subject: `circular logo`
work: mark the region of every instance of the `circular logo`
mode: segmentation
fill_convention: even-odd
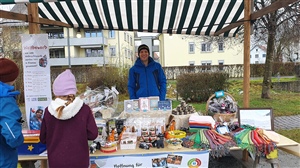
[[[201,166],[201,162],[200,159],[196,158],[192,158],[194,159],[190,159],[188,162],[188,167],[191,168],[197,168]]]

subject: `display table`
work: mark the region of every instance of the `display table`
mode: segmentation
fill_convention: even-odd
[[[134,156],[141,155],[139,156],[148,155],[158,155],[159,158],[163,153],[166,157],[167,156],[166,154],[186,153],[190,153],[194,155],[197,154],[202,154],[204,153],[193,149],[191,149],[182,147],[181,149],[173,150],[169,149],[165,146],[163,149],[151,148],[148,150],[138,148],[138,147],[134,150],[119,150],[115,152],[111,153],[103,153],[98,150],[93,154],[89,155],[92,156],[90,157],[96,159],[101,157],[128,156]],[[299,143],[296,142],[284,136],[280,135],[280,141],[277,145],[280,149],[284,150],[294,155],[299,156],[300,156],[300,154],[299,147],[300,149]],[[41,168],[46,168],[47,166],[47,156],[31,155],[19,155],[19,161],[41,160]],[[232,147],[231,150],[242,150],[238,147]]]

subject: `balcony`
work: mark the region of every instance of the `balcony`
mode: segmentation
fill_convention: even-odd
[[[102,66],[104,62],[104,57],[77,57],[75,58],[70,58],[70,65],[74,66],[77,65],[93,65]],[[69,64],[69,58],[51,58],[49,62],[50,62],[50,66],[68,66]],[[106,64],[108,61],[109,60],[105,60]]]
[[[87,46],[91,48],[94,47],[98,47],[103,46],[101,45],[107,46],[107,39],[102,37],[94,37],[90,38],[70,38],[70,46],[80,46],[81,48],[85,48],[85,46]],[[64,39],[48,39],[48,44],[50,49],[53,48],[63,48],[68,46],[68,39],[66,38],[62,38]]]

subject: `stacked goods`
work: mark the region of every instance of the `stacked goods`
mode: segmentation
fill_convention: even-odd
[[[237,110],[238,110],[237,102],[235,100],[229,93],[224,92],[224,95],[220,97],[217,97],[215,92],[208,100],[207,103],[206,108],[208,115],[214,116],[213,117],[214,119],[219,122],[228,122],[234,119],[235,119]]]
[[[181,101],[181,102],[177,107],[172,110],[172,114],[175,115],[184,115],[191,114],[196,112],[195,108],[191,105],[186,104],[186,102],[185,101]]]

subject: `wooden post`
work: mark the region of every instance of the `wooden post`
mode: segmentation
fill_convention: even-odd
[[[38,24],[39,22],[38,7],[38,3],[28,3],[27,6],[28,14],[29,30],[29,34],[39,34],[40,32],[40,25]]]
[[[244,108],[248,108],[249,106],[249,100],[250,82],[250,40],[251,24],[251,20],[250,22],[251,16],[251,1],[247,0],[244,0],[244,62],[243,87],[243,106]],[[248,161],[248,154],[247,150],[244,150],[243,153],[243,159],[244,161]]]

